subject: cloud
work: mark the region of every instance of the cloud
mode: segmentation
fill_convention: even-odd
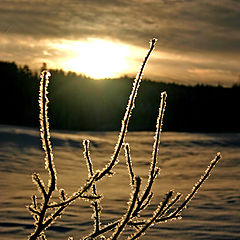
[[[0,12],[0,32],[16,33],[26,35],[30,35],[37,38],[46,38],[55,37],[78,39],[89,37],[109,37],[118,39],[136,45],[143,46],[147,39],[158,36],[160,44],[172,50],[193,51],[197,49],[208,51],[212,50],[214,51],[224,49],[231,50],[230,46],[238,47],[237,41],[239,41],[239,29],[240,3],[236,1],[230,0],[208,1],[204,0],[186,1],[175,1],[167,0],[163,1],[155,0],[150,1],[120,0],[116,1],[102,0],[81,1],[71,0],[66,3],[65,1],[54,0],[44,1],[40,0],[30,1],[8,1],[2,0]]]
[[[220,0],[216,1],[210,0],[144,0],[140,1],[136,0],[70,0],[66,1],[58,0],[50,0],[46,1],[40,0],[2,0],[0,8],[0,32],[1,38],[12,36],[12,39],[26,39],[30,38],[34,41],[41,41],[61,39],[81,41],[90,37],[117,40],[129,45],[146,48],[146,42],[153,37],[157,37],[159,39],[157,47],[157,51],[183,56],[194,59],[200,58],[211,59],[217,70],[221,65],[221,61],[227,61],[233,63],[228,65],[230,71],[236,71],[236,63],[239,62],[240,43],[240,1],[234,0]],[[16,46],[16,41],[12,45],[8,44],[9,52],[13,50]],[[32,55],[34,51],[28,49]]]

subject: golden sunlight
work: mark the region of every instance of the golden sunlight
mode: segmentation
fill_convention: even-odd
[[[129,71],[129,66],[127,60],[130,54],[130,47],[126,45],[120,43],[103,40],[101,39],[90,38],[86,41],[74,41],[64,40],[59,43],[53,43],[52,47],[55,48],[64,55],[58,59],[58,67],[63,68],[64,70],[77,72],[82,73],[94,79],[118,77],[124,73]]]

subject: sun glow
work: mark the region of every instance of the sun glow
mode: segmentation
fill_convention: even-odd
[[[60,60],[58,60],[58,66],[65,70],[72,71],[84,74],[95,79],[106,78],[118,77],[129,70],[129,67],[127,63],[127,59],[130,54],[129,46],[119,43],[98,39],[90,38],[86,41],[74,41],[64,40],[60,43],[54,43],[52,47],[56,48],[59,52],[60,50],[64,57]]]

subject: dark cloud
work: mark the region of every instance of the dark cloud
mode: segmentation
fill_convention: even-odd
[[[123,0],[115,1],[104,0],[100,1],[59,1],[55,0],[45,1],[8,1],[2,0],[0,12],[1,20],[0,31],[5,32],[7,28],[8,33],[16,33],[29,35],[42,38],[51,37],[75,38],[76,39],[92,36],[111,37],[142,46],[146,40],[154,36],[159,37],[159,41],[163,44],[167,43],[166,47],[172,49],[193,50],[199,48],[208,51],[215,48],[222,48],[226,42],[225,47],[233,44],[236,48],[236,42],[239,41],[240,11],[240,2],[230,0],[208,1],[173,1],[169,0],[161,1],[157,0],[153,1],[127,1]],[[215,41],[215,45],[211,42]]]
[[[153,37],[158,37],[158,50],[175,54],[187,55],[198,54],[200,58],[212,58],[215,64],[222,59],[227,58],[232,61],[234,66],[232,70],[235,71],[235,62],[239,62],[240,44],[240,1],[234,0],[220,0],[216,1],[212,0],[140,0],[70,0],[66,1],[58,0],[47,0],[49,1],[37,0],[33,1],[27,0],[2,0],[0,7],[0,37],[8,35],[16,36],[29,37],[36,40],[53,39],[61,39],[82,40],[90,37],[105,38],[119,40],[125,43],[146,48],[146,42]]]

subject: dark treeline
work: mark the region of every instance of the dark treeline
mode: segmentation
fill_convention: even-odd
[[[130,124],[130,130],[154,130],[160,101],[160,92],[167,91],[168,95],[166,112],[164,120],[164,131],[170,131],[213,132],[240,132],[240,115],[238,115],[240,99],[240,86],[235,86],[228,88],[198,85],[194,86],[188,86],[173,84],[148,81],[143,81],[139,91],[136,104]],[[81,130],[97,131],[108,130],[119,130],[131,90],[133,79],[126,77],[115,79],[109,79],[98,81],[70,72],[66,73],[61,70],[52,70],[49,87],[49,111],[50,125],[52,129]],[[39,78],[38,74],[31,71],[27,66],[19,67],[14,63],[4,62],[0,62],[1,84],[1,112],[0,123],[18,125],[38,127],[39,123],[38,117],[39,113],[38,104],[38,98]]]

